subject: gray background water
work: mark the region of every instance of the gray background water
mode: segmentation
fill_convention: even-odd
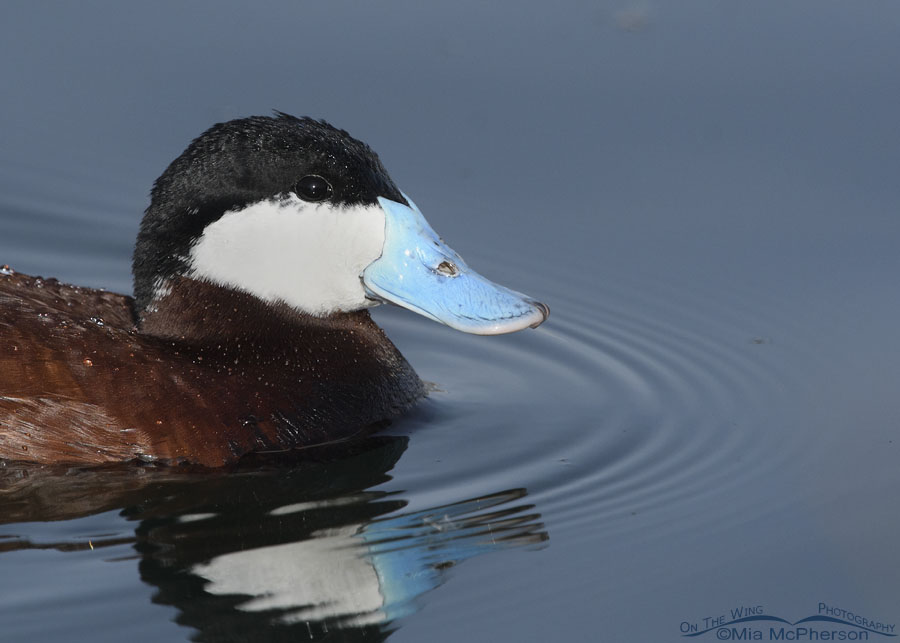
[[[543,543],[485,555],[446,571],[407,615],[393,622],[391,641],[522,640],[675,641],[682,626],[750,604],[793,622],[815,613],[820,601],[890,624],[900,620],[898,425],[900,224],[900,5],[892,2],[461,2],[450,3],[157,2],[150,4],[5,2],[0,21],[0,260],[19,271],[128,292],[130,251],[151,182],[190,139],[214,122],[275,109],[325,118],[371,144],[438,231],[480,272],[549,303],[554,313],[543,329],[492,340],[463,336],[398,310],[377,317],[423,377],[440,388],[420,410],[391,429],[409,441],[390,473],[347,486],[402,499],[407,513],[519,488]],[[190,614],[205,594],[160,581],[141,543],[158,540],[144,505],[162,501],[150,492],[62,522],[10,518],[0,533],[0,640],[186,640],[204,630]],[[280,630],[263,619],[235,638],[273,640]],[[215,506],[217,490],[189,480],[179,494],[196,487]],[[177,523],[179,509],[162,512]]]

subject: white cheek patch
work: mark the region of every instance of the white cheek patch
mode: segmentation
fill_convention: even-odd
[[[385,213],[379,205],[339,207],[328,204],[307,203],[292,195],[288,198],[258,202],[240,210],[227,212],[205,229],[190,251],[187,276],[242,290],[267,301],[282,301],[302,311],[315,315],[323,315],[334,312],[358,310],[375,304],[366,295],[359,276],[366,267],[381,256],[385,238]]]

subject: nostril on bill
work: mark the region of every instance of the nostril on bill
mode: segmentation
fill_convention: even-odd
[[[446,276],[450,277],[454,277],[459,274],[459,270],[456,265],[451,262],[447,261],[443,261],[437,266],[436,271]]]

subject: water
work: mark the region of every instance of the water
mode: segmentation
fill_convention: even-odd
[[[0,264],[77,283],[128,292],[130,251],[151,182],[192,137],[214,121],[276,109],[328,118],[371,144],[442,236],[481,274],[551,304],[552,318],[538,330],[493,339],[462,335],[397,309],[377,310],[375,317],[435,392],[417,409],[350,453],[327,451],[300,466],[277,465],[228,475],[188,476],[146,468],[96,473],[7,467],[0,475],[0,640],[534,640],[672,641],[713,626],[695,640],[724,640],[715,619],[747,606],[793,623],[830,607],[890,625],[900,621],[900,556],[896,549],[900,356],[898,320],[900,114],[900,9],[889,3],[628,4],[571,1],[559,5],[273,3],[261,6],[162,3],[126,9],[112,2],[48,8],[13,2],[0,26],[0,75],[5,85],[0,172]],[[770,636],[770,621],[739,624]]]

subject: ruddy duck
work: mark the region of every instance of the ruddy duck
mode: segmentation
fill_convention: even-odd
[[[410,365],[370,317],[367,308],[390,302],[467,333],[501,334],[539,325],[549,314],[547,306],[492,283],[475,273],[431,228],[413,202],[396,187],[374,152],[365,144],[324,122],[277,113],[275,117],[252,117],[215,125],[191,143],[155,182],[140,228],[133,259],[134,298],[18,274],[8,269],[0,270],[0,459],[88,465],[135,459],[216,467],[234,462],[249,453],[287,450],[349,438],[403,411],[424,395],[424,386]]]

